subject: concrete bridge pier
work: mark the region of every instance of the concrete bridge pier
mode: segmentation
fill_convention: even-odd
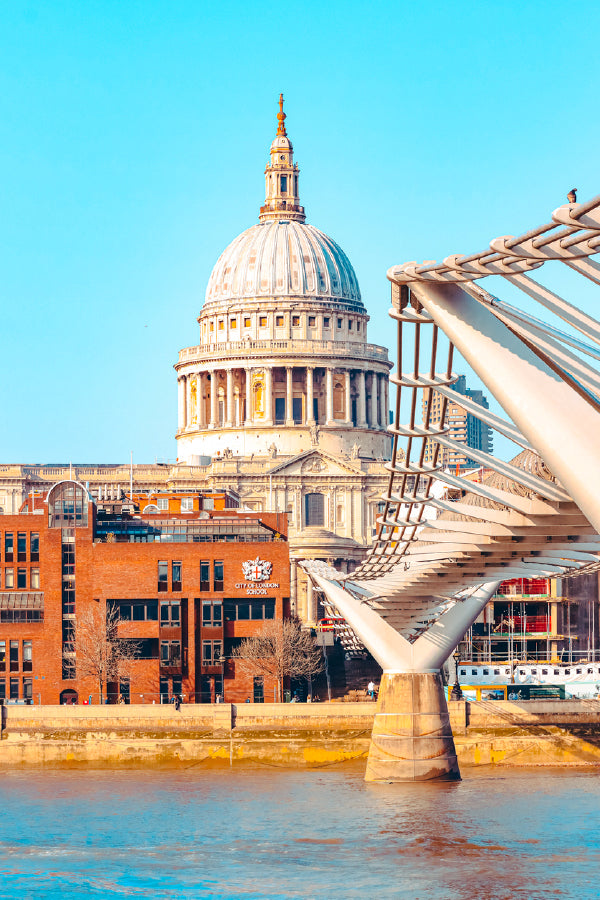
[[[380,687],[366,771],[365,780],[371,782],[413,782],[435,780],[461,780],[444,691],[439,671],[422,673],[384,673]]]

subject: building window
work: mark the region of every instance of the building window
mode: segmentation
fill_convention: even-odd
[[[181,606],[179,601],[167,602],[169,601],[161,601],[160,606],[160,623],[161,627],[180,627],[181,623]]]
[[[297,327],[301,326],[300,325],[300,316],[298,315],[293,315],[292,318],[292,326]]]
[[[15,700],[19,699],[19,678],[10,678],[10,699]]]
[[[182,591],[182,563],[178,561],[172,561],[172,591],[177,592]]]
[[[17,561],[22,562],[27,560],[27,533],[17,533]]]
[[[168,561],[158,561],[158,592],[164,592],[168,591]]]
[[[23,678],[23,699],[27,702],[25,703],[31,704],[33,695],[32,686],[32,678]]]
[[[325,316],[323,320],[323,327],[325,328],[329,328],[330,326],[330,318],[329,316]]]
[[[9,644],[9,661],[10,671],[14,672],[19,670],[19,642],[16,640],[11,640]]]
[[[159,511],[168,511],[169,507],[169,497],[160,497],[156,499],[156,505]]]
[[[23,672],[31,672],[33,668],[32,665],[32,642],[29,640],[23,640],[23,659],[22,668]]]
[[[218,329],[219,331],[223,331],[224,329],[224,320],[220,319],[222,320],[218,320]]]
[[[280,189],[282,194],[288,193],[287,192],[287,176],[285,175],[281,175],[280,178]]]
[[[191,497],[181,498],[181,512],[193,512],[193,506],[194,498]]]
[[[17,589],[27,589],[27,570],[23,568],[17,568]]]
[[[309,316],[308,319],[308,323],[309,327],[315,327],[316,325],[316,317],[314,316]]]
[[[351,331],[353,327],[353,321],[351,320],[349,320],[348,325],[348,330]]]
[[[31,581],[30,588],[36,590],[40,588],[40,572],[39,568],[32,568],[30,571],[30,579]]]
[[[6,589],[14,587],[14,570],[11,568],[5,568],[5,581],[4,585]]]
[[[342,318],[338,318],[337,321],[337,328],[340,329],[342,328]]]
[[[48,495],[48,502],[49,526],[61,528],[88,527],[88,495],[86,490],[78,484],[71,482],[62,482],[55,486]]]
[[[361,325],[360,321],[357,321],[356,326],[356,330],[358,333],[361,329]]]
[[[0,640],[0,671],[2,672],[6,671],[6,640]]]
[[[30,559],[33,563],[39,561],[39,533],[33,533],[33,531],[30,535]]]
[[[275,616],[275,600],[271,598],[265,598],[261,599],[226,599],[224,602],[224,615],[225,621],[239,621],[273,619]]]
[[[237,320],[236,318],[232,318],[230,321],[230,328],[235,329],[237,328]]]
[[[4,549],[6,562],[13,562],[14,541],[14,537],[13,533],[5,532],[5,545]]]
[[[160,665],[163,667],[176,667],[181,665],[181,641],[164,641],[163,639],[160,643]]]
[[[212,320],[209,324],[209,330],[210,332],[214,332],[214,323]]]
[[[224,565],[223,561],[214,560],[213,579],[213,591],[223,591],[224,587]]]
[[[305,522],[307,527],[324,526],[324,496],[320,493],[308,493],[305,498]]]
[[[202,623],[203,627],[222,627],[222,615],[223,607],[221,601],[202,600]]]
[[[264,703],[264,680],[262,676],[254,676],[253,683],[253,703]]]
[[[338,526],[343,526],[345,522],[345,508],[343,503],[338,503],[336,509],[336,520]]]
[[[2,701],[6,699],[6,683],[5,679],[0,679],[0,700]]]
[[[120,621],[157,621],[158,617],[158,601],[154,599],[107,600],[107,606],[110,606],[117,611]]]
[[[246,328],[250,328],[251,326],[251,318],[249,317],[245,317],[244,320],[244,327]]]
[[[277,315],[276,318],[276,326],[279,327],[283,327],[284,323],[284,316],[282,315]]]
[[[210,591],[210,562],[205,560],[200,562],[200,591]]]
[[[267,317],[265,316],[260,316],[259,319],[259,327],[263,328],[268,326],[267,325]]]
[[[222,641],[202,641],[202,661],[203,665],[216,665],[221,661],[222,653]]]

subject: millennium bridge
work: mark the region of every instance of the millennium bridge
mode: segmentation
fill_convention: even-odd
[[[600,323],[580,308],[575,297],[569,301],[540,284],[531,274],[546,263],[562,264],[584,280],[600,286],[600,264],[591,258],[600,251],[600,196],[585,203],[570,202],[553,211],[551,221],[520,236],[499,236],[481,253],[448,256],[443,262],[405,263],[387,271],[392,285],[392,318],[397,322],[397,372],[390,378],[397,387],[389,481],[373,547],[360,567],[348,577],[317,560],[301,564],[329,603],[342,615],[383,669],[366,773],[367,781],[412,781],[460,778],[440,669],[503,580],[514,578],[556,577],[597,565],[600,542]],[[465,451],[450,435],[446,414],[448,401],[457,396],[452,387],[460,354],[505,412],[501,417],[461,395],[460,406],[522,449],[509,463],[470,447],[469,456],[492,475],[477,483],[442,470],[442,449]],[[484,289],[482,280],[498,275],[528,298],[520,305],[508,304]],[[440,396],[441,418],[431,422],[432,398]]]

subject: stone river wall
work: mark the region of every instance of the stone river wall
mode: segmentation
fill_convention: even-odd
[[[35,706],[9,705],[2,708],[0,765],[39,764],[132,764],[239,765],[244,763],[282,767],[324,767],[367,757],[375,709],[375,703],[334,702],[315,704],[253,704],[183,705],[178,713],[173,706],[148,705],[116,706]],[[488,765],[600,765],[600,701],[571,701],[550,700],[519,702],[482,701],[450,703],[449,708],[459,762],[462,767]]]

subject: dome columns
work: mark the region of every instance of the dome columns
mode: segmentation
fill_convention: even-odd
[[[289,365],[246,367],[235,366],[217,367],[180,375],[178,381],[178,431],[244,427],[300,426],[353,427],[372,430],[387,430],[389,388],[387,374],[353,367]]]

